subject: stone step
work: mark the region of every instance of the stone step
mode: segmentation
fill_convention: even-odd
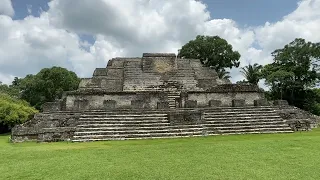
[[[246,113],[252,113],[257,112],[255,113],[271,112],[275,113],[278,111],[274,109],[252,109],[254,108],[250,109],[249,108],[247,109],[228,109],[227,111],[227,109],[219,111],[218,108],[219,107],[212,107],[212,108],[211,112],[209,112],[206,110],[205,109],[204,115],[217,114],[229,113],[233,114]]]
[[[135,114],[139,113],[148,114],[164,114],[163,111],[159,110],[141,110],[125,109],[119,109],[115,110],[89,110],[82,112],[85,113],[90,113],[88,114],[94,113],[92,114],[97,113],[117,114],[121,113],[122,114]]]
[[[261,117],[245,118],[233,117],[231,118],[216,118],[204,119],[206,122],[211,123],[220,123],[237,122],[266,122],[277,121],[281,121],[282,123],[283,119],[279,117],[272,118],[266,117]]]
[[[200,125],[192,125],[174,126],[168,126],[170,125],[164,126],[155,126],[153,125],[148,127],[142,126],[127,126],[121,125],[123,126],[108,126],[104,127],[96,126],[92,127],[82,126],[78,126],[77,129],[78,133],[80,131],[97,131],[114,130],[151,130],[168,129],[186,129],[193,130],[198,129],[202,129],[204,128]]]
[[[225,125],[229,125],[232,126],[234,124],[283,124],[284,122],[284,120],[282,119],[272,119],[274,120],[267,119],[263,120],[255,119],[253,120],[231,120],[227,121],[229,120],[223,121],[207,121],[203,124],[207,125],[211,125],[212,126],[221,124]]]
[[[235,111],[252,110],[278,110],[278,108],[273,106],[262,106],[258,107],[254,106],[245,106],[243,107],[216,107],[209,110],[206,110],[205,113],[219,112],[228,111]]]
[[[80,120],[79,119],[78,124],[143,124],[160,123],[167,123],[170,121],[166,120],[134,120],[130,121],[126,120],[113,120],[109,119],[99,120],[94,120],[89,119],[85,120]]]
[[[134,119],[130,120],[126,119],[109,119],[106,118],[102,119],[79,119],[78,122],[81,123],[99,122],[106,122],[110,123],[113,122],[126,123],[124,122],[131,123],[140,123],[144,122],[155,123],[170,122],[166,119]]]
[[[148,82],[144,81],[142,82],[149,83],[159,83],[164,81],[161,81],[159,76],[142,75],[135,74],[129,75],[130,74],[126,74],[123,76],[127,78],[126,81],[128,80],[132,80],[134,81],[130,81],[130,82],[134,82],[135,79],[137,81],[148,80],[152,81],[153,80],[158,80],[158,82]]]
[[[294,132],[289,128],[253,128],[251,129],[237,129],[215,130],[211,130],[207,131],[207,134],[222,134],[239,133],[253,133],[270,132],[275,132],[273,133],[280,132]]]
[[[214,115],[229,114],[245,114],[258,113],[256,114],[265,113],[277,113],[277,111],[275,110],[267,110],[263,109],[261,110],[255,109],[257,110],[253,109],[246,109],[239,111],[230,109],[230,111],[219,111],[221,112],[216,111],[208,113],[209,112],[205,112],[204,115]]]
[[[103,124],[124,124],[122,123],[131,124],[135,124],[148,123],[146,124],[151,123],[157,123],[168,122],[170,121],[163,119],[165,120],[138,120],[132,121],[124,120],[126,121],[120,120],[79,120],[78,122],[82,124],[85,123],[89,123],[94,124],[98,123]]]
[[[279,128],[290,129],[290,127],[286,124],[280,124],[282,125],[276,124],[260,125],[250,124],[252,125],[246,125],[230,126],[227,125],[223,126],[217,126],[211,127],[213,126],[207,126],[206,128],[210,129],[219,130],[241,130],[252,129],[256,129],[273,128]]]
[[[278,111],[274,108],[250,108],[252,107],[242,109],[234,107],[236,108],[232,109],[234,108],[225,108],[217,107],[213,107],[210,109],[206,109],[204,113],[206,114],[210,114],[230,112],[236,113],[243,112],[275,112]]]
[[[230,117],[252,117],[257,116],[255,117],[260,117],[264,116],[264,117],[268,116],[273,117],[279,117],[281,116],[277,113],[273,112],[264,112],[262,113],[240,113],[236,114],[232,113],[213,114],[209,115],[205,115],[202,117],[207,118],[213,118]]]
[[[102,115],[89,115],[87,116],[80,116],[79,120],[129,120],[127,121],[134,120],[163,120],[167,119],[167,117],[161,116],[155,116],[151,117],[145,116],[124,116]]]
[[[279,118],[275,119],[267,119],[269,118],[263,119],[239,119],[233,118],[235,119],[231,119],[215,120],[206,120],[204,121],[208,124],[216,124],[223,123],[221,124],[234,123],[248,123],[265,122],[284,122],[283,119]]]
[[[121,138],[107,139],[101,139],[97,138],[93,139],[75,139],[71,141],[73,142],[81,142],[98,141],[102,141],[119,140],[134,140],[151,139],[168,139],[177,138],[194,137],[199,137],[203,135],[185,135],[183,136],[168,136],[160,137],[162,136],[158,137],[141,137],[127,138],[129,137],[125,138]]]
[[[166,114],[128,114],[130,113],[126,114],[122,114],[124,113],[118,114],[90,114],[85,113],[80,116],[82,117],[106,117],[104,116],[113,117],[144,117],[148,118],[161,117],[165,117],[168,115]]]
[[[75,140],[80,139],[109,139],[111,140],[133,138],[146,138],[161,137],[176,136],[174,137],[181,136],[179,137],[186,136],[192,136],[196,135],[200,136],[202,135],[202,131],[198,131],[200,132],[190,132],[172,133],[155,133],[137,134],[127,134],[115,135],[117,134],[109,135],[90,135],[74,136],[74,138]]]
[[[84,128],[84,127],[88,128],[92,128],[109,127],[140,127],[144,128],[144,127],[148,128],[153,127],[164,127],[166,128],[171,125],[170,124],[169,122],[163,123],[145,123],[137,124],[117,123],[107,123],[97,122],[93,123],[92,122],[88,123],[85,123],[77,125],[78,128]]]
[[[280,130],[282,131],[278,130],[280,131],[254,131],[238,132],[227,132],[221,133],[217,134],[219,133],[210,132],[207,134],[208,136],[223,135],[237,135],[252,134],[269,134],[284,133],[293,133],[293,131],[289,130]]]
[[[163,129],[145,130],[128,130],[112,130],[96,131],[98,130],[92,131],[78,131],[74,133],[76,137],[77,136],[96,135],[112,135],[131,134],[144,134],[163,133],[172,133],[191,132],[200,132],[201,135],[202,133],[203,128],[194,128],[192,129]]]
[[[123,117],[105,116],[103,116],[97,117],[95,114],[94,116],[80,117],[79,121],[80,120],[124,120],[128,121],[143,120],[165,120],[168,118],[166,117],[129,117],[131,116],[127,117],[123,116]]]
[[[259,119],[264,118],[280,118],[280,116],[275,114],[269,114],[271,115],[265,114],[241,114],[235,115],[226,114],[222,115],[216,115],[208,116],[204,116],[205,119],[225,119],[232,118],[230,119],[239,118],[261,118]]]

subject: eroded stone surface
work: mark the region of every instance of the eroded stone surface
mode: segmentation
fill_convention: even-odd
[[[245,100],[243,99],[233,99],[232,102],[232,106],[235,107],[242,107],[246,105]]]

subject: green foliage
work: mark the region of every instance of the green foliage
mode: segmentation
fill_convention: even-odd
[[[304,109],[308,110],[314,102],[313,98],[312,100],[313,94],[309,89],[315,86],[319,79],[319,73],[318,75],[319,67],[318,63],[320,59],[320,43],[315,43],[307,42],[303,39],[297,38],[292,42],[284,46],[284,48],[275,50],[272,54],[274,58],[274,62],[265,66],[262,71],[262,74],[266,81],[266,85],[270,86],[270,91],[272,99],[283,99],[288,100],[290,104],[297,106]]]
[[[261,78],[261,70],[263,66],[262,65],[258,65],[256,62],[254,65],[248,64],[250,65],[241,68],[241,72],[245,78],[248,83],[252,84],[257,85],[259,81]]]
[[[41,70],[38,74],[34,75],[27,75],[25,78],[21,79],[16,78],[12,83],[14,87],[18,87],[21,91],[21,98],[29,102],[33,107],[34,105],[37,109],[41,109],[41,105],[47,102],[53,101],[62,97],[63,92],[77,89],[80,80],[75,73],[64,68],[58,67],[53,67],[51,68],[45,68]]]
[[[233,51],[233,47],[224,39],[223,39],[218,36],[202,36],[198,35],[195,40],[190,41],[182,47],[179,51],[179,57],[185,58],[200,59],[202,63],[206,66],[214,68],[217,72],[225,68],[239,67],[240,61],[239,63],[240,56],[239,52]]]
[[[0,93],[4,93],[14,97],[19,97],[20,94],[19,89],[12,86],[6,85],[7,84],[2,84],[2,82],[0,82]]]
[[[310,112],[316,115],[320,115],[320,89],[316,88],[315,89],[311,89],[307,91],[307,98],[306,96],[307,102],[306,101],[305,105]]]
[[[15,124],[19,124],[24,122],[28,120],[33,115],[38,111],[32,107],[25,101],[18,99],[15,98],[3,93],[0,93],[0,123],[3,124],[13,127]]]
[[[231,72],[229,72],[224,69],[221,69],[217,71],[217,72],[219,79],[227,79],[231,78],[230,73]]]

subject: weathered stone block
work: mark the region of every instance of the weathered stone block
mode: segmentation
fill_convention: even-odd
[[[275,106],[285,106],[289,105],[288,102],[289,101],[283,100],[275,100],[274,103]]]
[[[106,76],[107,74],[107,69],[105,68],[96,68],[93,74],[93,76]]]
[[[115,109],[116,107],[117,102],[114,100],[104,100],[103,105],[104,103],[104,108],[107,109]]]
[[[197,106],[197,101],[195,100],[187,100],[185,103],[185,107],[188,108],[196,108]]]
[[[143,109],[144,107],[144,101],[140,100],[132,100],[131,103],[131,107],[134,109]]]
[[[88,109],[89,101],[86,99],[78,99],[74,101],[74,106],[76,110],[81,110],[79,111],[84,110]]]
[[[176,55],[173,53],[143,53],[143,57],[174,57],[175,59]]]
[[[209,103],[209,107],[218,107],[222,105],[222,101],[218,100],[210,100]]]
[[[201,123],[201,112],[199,111],[172,111],[168,113],[168,118],[171,124],[197,124]]]
[[[157,105],[157,109],[168,109],[169,107],[169,103],[167,102],[158,102]]]
[[[35,115],[33,119],[30,120],[23,124],[17,125],[12,129],[12,133],[11,140],[12,142],[35,141],[51,141],[65,140],[70,139],[73,135],[74,130],[75,132],[75,127],[80,117],[81,113],[65,113],[59,112],[61,113],[40,113]]]
[[[48,102],[42,105],[42,108],[43,112],[53,112],[60,111],[61,109],[61,102],[59,101],[55,101],[57,102]]]
[[[72,138],[74,134],[75,130],[75,128],[73,127],[58,127],[54,128],[44,128],[39,132],[38,139],[36,139],[40,142],[49,142],[66,141],[71,141]]]
[[[269,106],[270,105],[268,101],[266,100],[268,99],[261,99],[257,100],[254,100],[254,106]]]
[[[232,107],[241,107],[245,106],[245,100],[243,99],[233,99],[232,102]]]

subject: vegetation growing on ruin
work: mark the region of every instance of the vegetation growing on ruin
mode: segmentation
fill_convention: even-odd
[[[8,95],[0,92],[0,123],[1,125],[5,125],[11,127],[17,124],[19,124],[25,122],[25,121],[30,119],[34,114],[38,112],[35,108],[31,107],[26,101],[15,98]]]
[[[311,132],[301,132],[289,134],[274,134],[222,136],[196,138],[149,140],[115,141],[84,143],[32,143],[12,144],[8,142],[9,136],[0,136],[0,169],[1,179],[71,179],[137,179],[141,180],[160,179],[234,179],[257,179],[261,180],[278,179],[318,179],[320,175],[319,169],[320,159],[320,129],[315,129]]]

